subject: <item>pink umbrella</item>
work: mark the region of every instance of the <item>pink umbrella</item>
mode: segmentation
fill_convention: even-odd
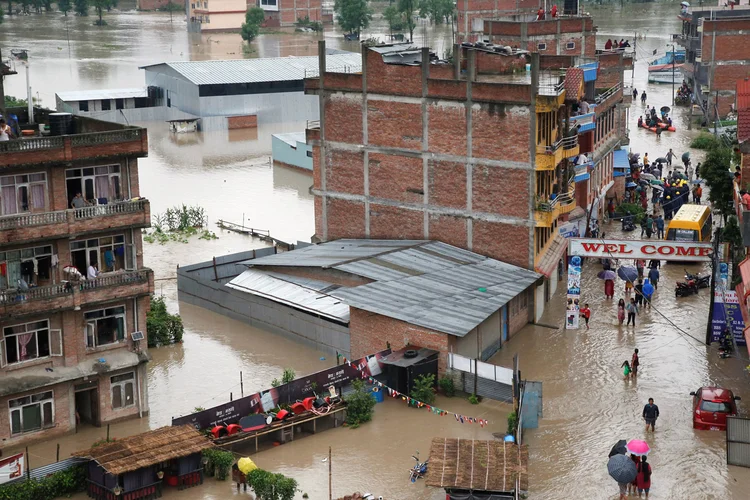
[[[650,451],[650,447],[646,441],[635,439],[628,442],[626,446],[627,451],[632,454],[638,456],[642,456],[647,455]]]

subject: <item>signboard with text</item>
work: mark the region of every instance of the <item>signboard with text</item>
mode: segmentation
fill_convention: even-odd
[[[573,255],[568,258],[568,279],[567,283],[566,324],[566,329],[579,329],[581,283],[581,269],[582,261],[580,257]]]
[[[712,342],[719,342],[726,327],[730,328],[735,340],[738,345],[745,345],[746,341],[744,335],[744,330],[745,326],[741,311],[739,298],[735,290],[723,290],[719,286],[714,294],[714,306],[712,320]]]
[[[21,453],[0,459],[0,484],[15,480],[23,476],[24,466],[24,453]]]
[[[584,257],[619,259],[655,259],[671,261],[710,261],[713,249],[711,243],[670,241],[662,240],[608,240],[584,238],[571,238],[569,242],[568,254]]]

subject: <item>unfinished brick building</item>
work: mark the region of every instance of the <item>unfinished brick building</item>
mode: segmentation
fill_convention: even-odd
[[[18,116],[11,122],[20,138],[0,143],[0,438],[6,448],[72,431],[80,425],[95,425],[147,414],[148,404],[145,364],[147,360],[146,317],[153,288],[153,272],[143,267],[141,229],[150,226],[149,201],[139,198],[137,157],[147,156],[148,144],[146,130],[36,109],[33,125],[25,109],[8,109],[6,117]],[[39,124],[50,124],[50,135],[41,135]],[[86,279],[98,267],[98,277]],[[79,192],[86,201],[73,200]]]
[[[682,31],[675,36],[675,41],[686,49],[686,63],[683,67],[687,78],[692,78],[695,95],[701,98],[697,101],[702,104],[706,115],[709,120],[724,118],[731,110],[735,102],[736,82],[750,75],[750,44],[748,44],[748,33],[750,29],[750,8],[745,5],[732,10],[717,7],[707,8],[695,8],[679,16],[682,21]]]
[[[420,64],[386,64],[383,57],[401,49],[396,45],[365,49],[361,74],[322,73],[319,78],[305,80],[306,92],[319,95],[321,114],[320,127],[308,130],[308,143],[313,145],[316,238],[322,242],[344,238],[423,239],[438,240],[544,274],[550,279],[536,290],[535,309],[538,318],[558,281],[558,267],[568,246],[558,229],[580,207],[578,217],[596,219],[605,207],[605,196],[614,186],[614,152],[625,135],[622,81],[623,55],[617,55],[621,75],[616,84],[600,89],[597,82],[598,61],[578,65],[572,56],[541,57],[518,52],[503,54],[489,50],[455,46],[453,64],[430,62],[429,49],[423,48]],[[512,73],[520,58],[531,63],[530,72]],[[589,112],[583,113],[578,103],[586,99]]]

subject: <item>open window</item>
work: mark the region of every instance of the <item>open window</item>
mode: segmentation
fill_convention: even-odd
[[[86,325],[86,348],[92,348],[125,341],[125,306],[116,307],[83,313]]]

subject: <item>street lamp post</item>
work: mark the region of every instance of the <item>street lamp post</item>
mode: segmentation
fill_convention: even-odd
[[[675,63],[676,55],[675,46],[676,45],[672,44],[673,51],[672,60],[672,105],[674,108],[675,102],[675,84],[674,79]]]

